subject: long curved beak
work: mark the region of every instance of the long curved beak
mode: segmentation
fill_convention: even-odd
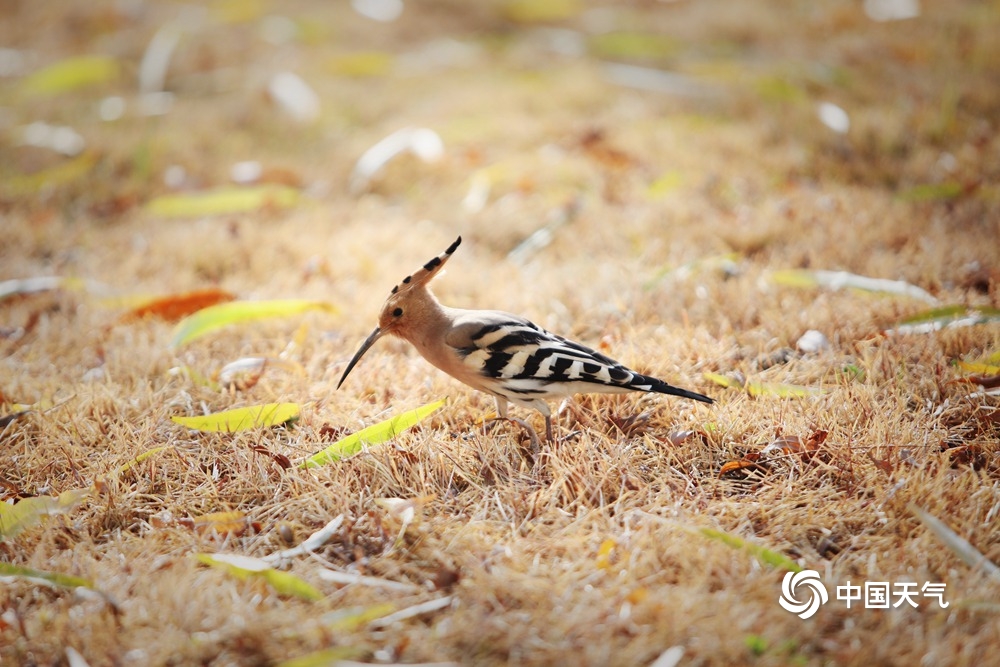
[[[338,390],[348,375],[361,358],[377,340],[383,336],[385,332],[380,329],[380,327],[376,327],[374,330],[363,343],[347,366],[337,386]]]

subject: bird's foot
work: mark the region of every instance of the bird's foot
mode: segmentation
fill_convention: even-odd
[[[541,448],[541,442],[536,432],[531,425],[522,419],[507,417],[494,417],[484,422],[484,432],[489,435],[500,422],[505,422],[518,425],[527,435],[529,439],[531,452],[536,454]]]

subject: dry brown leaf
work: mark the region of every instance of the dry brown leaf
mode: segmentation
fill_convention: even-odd
[[[265,447],[261,445],[256,445],[251,448],[254,452],[266,455],[270,458],[283,469],[290,469],[292,466],[290,459],[286,456],[282,454],[270,451]]]
[[[149,317],[156,317],[169,321],[177,321],[201,309],[224,302],[235,300],[235,295],[216,287],[188,292],[170,295],[152,300],[141,305],[124,314],[120,320],[124,322]]]
[[[749,453],[742,459],[735,461],[729,461],[722,466],[719,473],[719,477],[749,468],[758,468],[759,455],[755,453]]]
[[[221,536],[230,535],[238,537],[246,531],[250,524],[245,514],[239,511],[225,511],[206,514],[192,519],[191,527],[200,535],[214,533]]]

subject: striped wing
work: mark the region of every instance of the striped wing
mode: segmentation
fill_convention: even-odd
[[[465,339],[456,347],[467,368],[476,372],[487,381],[493,381],[513,393],[539,394],[546,393],[545,388],[557,389],[554,385],[569,385],[584,383],[593,386],[580,388],[576,391],[627,391],[631,390],[648,391],[652,388],[645,377],[630,370],[614,360],[592,349],[551,333],[526,320],[512,315],[492,313],[488,321],[480,321],[477,326],[465,325]]]

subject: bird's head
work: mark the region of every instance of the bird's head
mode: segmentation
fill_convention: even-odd
[[[338,384],[338,389],[354,367],[365,353],[382,337],[388,334],[397,335],[406,338],[414,323],[422,321],[427,311],[435,302],[426,286],[438,273],[463,240],[459,236],[443,253],[433,258],[394,287],[382,307],[379,317],[379,324],[363,343],[347,366]]]

